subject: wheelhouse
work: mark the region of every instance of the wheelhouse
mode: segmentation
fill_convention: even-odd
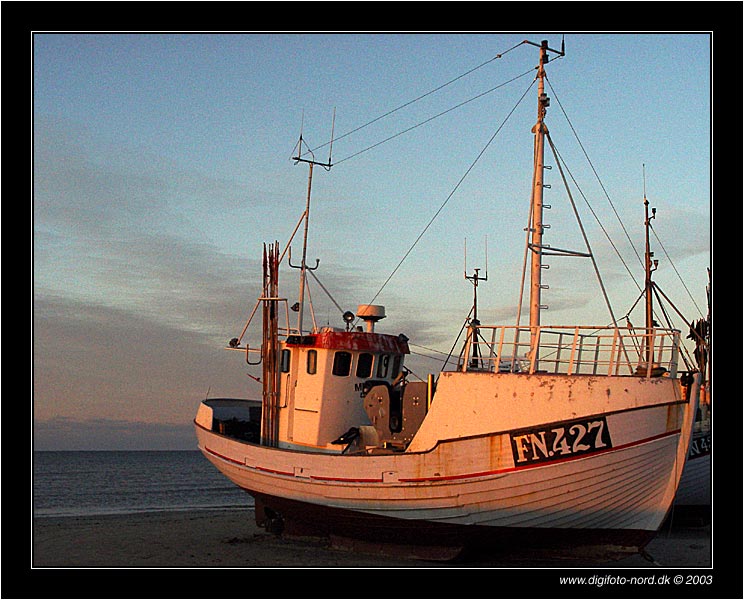
[[[409,351],[406,337],[362,331],[347,331],[331,328],[325,328],[316,333],[305,335],[290,335],[280,344],[279,425],[279,446],[288,448],[311,447],[337,452],[341,449],[334,441],[351,428],[370,424],[364,405],[364,396],[371,387],[378,384],[397,385],[404,375],[404,357]]]

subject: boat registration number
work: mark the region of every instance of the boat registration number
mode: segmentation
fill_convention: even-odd
[[[516,466],[560,460],[612,447],[612,443],[605,417],[592,418],[558,423],[540,428],[533,428],[510,432],[511,444],[514,460]]]
[[[711,453],[711,434],[709,433],[705,435],[697,438],[693,438],[692,442],[690,446],[689,458],[698,458],[696,457],[707,455]]]

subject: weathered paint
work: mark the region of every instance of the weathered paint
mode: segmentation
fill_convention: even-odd
[[[287,346],[301,346],[318,349],[381,352],[405,354],[410,353],[407,341],[404,337],[375,333],[355,331],[337,331],[333,330],[302,336],[291,336],[287,342]]]
[[[289,336],[281,345],[281,354],[290,353],[286,370],[280,374],[279,431],[278,446],[317,452],[340,453],[345,446],[331,443],[352,428],[370,424],[363,403],[363,384],[371,379],[391,383],[402,367],[404,355],[410,351],[405,337],[358,331],[340,331],[327,329],[314,334]],[[334,371],[334,361],[337,353],[349,353],[347,372],[340,374]],[[358,375],[357,367],[363,353],[371,355],[371,372],[362,377]],[[315,368],[312,373],[308,367],[308,353],[315,353]],[[386,364],[384,375],[378,372],[378,363]]]
[[[578,375],[559,375],[462,372],[447,372],[440,375],[434,397],[426,419],[409,446],[409,451],[422,451],[433,447],[439,440],[477,435],[490,431],[517,430],[541,424],[635,409],[653,405],[681,402],[680,381],[668,378],[617,377]]]
[[[503,528],[585,529],[655,531],[661,524],[673,500],[687,452],[694,410],[688,403],[629,406],[624,410],[605,415],[607,426],[612,437],[612,448],[599,448],[589,454],[569,455],[547,463],[516,465],[509,440],[510,430],[442,440],[426,451],[383,454],[334,455],[269,448],[242,442],[196,426],[200,449],[228,478],[250,492],[323,507],[343,509],[363,521],[371,514],[402,521],[413,520]],[[669,408],[675,406],[680,419],[670,430]],[[599,388],[598,395],[603,396],[606,388]]]

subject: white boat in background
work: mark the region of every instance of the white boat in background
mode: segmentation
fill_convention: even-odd
[[[674,507],[696,507],[710,509],[712,502],[712,436],[710,410],[710,405],[706,397],[706,387],[701,387],[700,417],[695,421],[689,455],[682,476]]]
[[[299,301],[293,308],[279,289],[279,268],[292,241],[282,250],[277,242],[264,247],[263,292],[240,336],[230,341],[230,348],[244,353],[247,363],[261,366],[262,400],[206,399],[201,402],[194,422],[199,449],[223,474],[254,497],[256,523],[283,535],[320,535],[341,546],[364,546],[426,558],[451,558],[467,547],[536,547],[569,554],[593,550],[612,556],[638,552],[654,537],[673,504],[688,453],[700,386],[700,373],[679,370],[680,330],[659,328],[651,317],[651,256],[646,235],[646,326],[637,329],[621,326],[545,325],[541,322],[542,256],[562,253],[594,259],[590,249],[572,254],[543,243],[544,146],[552,144],[545,119],[550,102],[543,85],[549,55],[565,55],[547,43],[522,42],[539,49],[537,104],[528,249],[531,256],[530,324],[511,326],[484,325],[477,319],[477,300],[466,322],[467,335],[457,369],[429,375],[425,381],[409,381],[404,363],[409,348],[407,335],[378,332],[387,310],[383,306],[364,304],[342,316],[337,327],[307,327],[303,320],[306,297],[308,223],[313,167],[321,163],[295,157],[309,165],[307,206],[294,232],[304,223],[303,251],[299,271]],[[261,342],[255,348],[242,340],[259,308],[262,317]],[[470,280],[477,286],[478,272]]]
[[[693,434],[688,459],[684,470],[675,502],[675,508],[696,509],[706,512],[696,515],[709,521],[712,502],[712,439],[711,366],[710,354],[711,340],[711,288],[710,283],[707,288],[708,306],[708,316],[704,319],[700,319],[691,326],[688,338],[696,342],[695,357],[702,379],[698,409],[693,427]]]

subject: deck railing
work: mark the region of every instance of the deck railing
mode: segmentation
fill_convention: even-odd
[[[655,328],[649,333],[642,329],[606,327],[548,326],[535,328],[539,345],[538,353],[530,353],[531,331],[529,327],[471,325],[468,331],[468,338],[458,365],[458,370],[468,370],[529,373],[542,372],[573,375],[617,375],[654,377],[663,375],[676,378],[679,355],[680,330]],[[652,366],[647,368],[647,345],[651,348]]]

